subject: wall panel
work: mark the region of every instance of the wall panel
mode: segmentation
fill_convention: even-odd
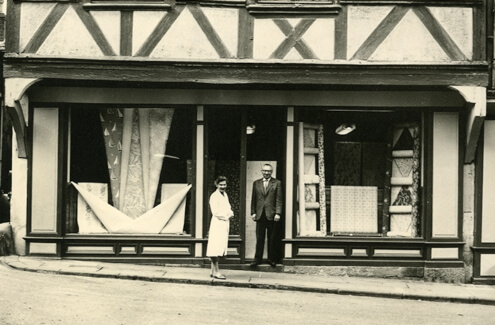
[[[35,108],[33,116],[33,137],[32,168],[32,180],[31,233],[57,233],[57,206],[58,164],[59,110],[56,108]]]
[[[483,185],[482,216],[481,241],[484,243],[495,243],[495,201],[491,194],[495,192],[495,120],[490,120],[485,122],[483,157]]]
[[[459,187],[458,183],[459,179],[459,121],[458,113],[454,112],[436,112],[433,118],[433,176],[432,219],[432,237],[458,237],[458,217],[459,197],[458,195]]]

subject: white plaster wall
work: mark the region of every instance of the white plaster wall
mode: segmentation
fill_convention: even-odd
[[[472,59],[473,51],[473,13],[471,8],[440,7],[429,7],[429,9],[442,26],[468,59]]]
[[[133,27],[132,42],[133,54],[135,54],[143,44],[151,33],[157,26],[159,22],[163,17],[166,13],[158,11],[135,11],[133,18]]]
[[[271,19],[256,19],[254,23],[253,57],[256,59],[268,59],[271,55],[283,41],[285,37],[283,33],[275,24]]]
[[[38,51],[39,54],[50,55],[93,57],[102,57],[103,54],[91,35],[73,8],[69,7],[64,15],[56,25],[52,31]]]
[[[150,56],[154,58],[176,58],[199,59],[218,59],[219,56],[207,38],[207,37],[189,10],[185,8],[170,29],[160,41]]]
[[[375,61],[450,61],[450,59],[413,11],[409,11],[383,42],[368,60]]]
[[[441,62],[451,60],[413,11],[409,10],[405,16],[370,57],[371,61]],[[152,58],[210,60],[219,58],[219,56],[192,15],[186,7],[150,55]],[[68,8],[64,15],[38,50],[38,54],[86,57],[100,57],[104,56],[73,8]],[[373,31],[392,10],[393,6],[348,6],[347,41],[347,58],[350,59]],[[428,7],[431,13],[468,59],[472,59],[473,34],[472,8],[438,7]],[[239,9],[212,7],[200,7],[232,57],[237,57]],[[335,32],[335,17],[323,17],[317,19],[301,37],[316,55],[318,60],[330,61],[334,60]],[[256,18],[254,24],[253,54],[255,59],[266,60],[284,40],[285,36],[270,18]],[[36,31],[53,8],[54,3],[22,3],[20,27],[20,44],[21,50],[27,45]],[[137,52],[162,18],[168,14],[166,11],[134,11],[133,54]],[[120,45],[120,13],[116,11],[92,11],[92,15],[116,54],[118,54]],[[300,54],[293,49],[284,57],[286,61],[303,60]],[[284,18],[294,27],[300,22],[301,18]]]
[[[105,37],[108,41],[114,52],[118,55],[120,51],[120,35],[121,23],[120,19],[121,17],[120,12],[116,11],[91,11],[90,13],[94,18]]]
[[[379,24],[390,12],[394,8],[391,6],[350,6],[348,9],[348,24],[347,47],[347,51],[348,59],[351,58],[362,44]]]
[[[24,48],[45,19],[56,4],[57,3],[21,3],[20,30],[20,39],[19,43],[21,51]],[[4,1],[5,4],[8,1]]]
[[[26,234],[27,210],[27,159],[22,159],[18,158],[17,147],[17,143],[15,135],[15,131],[13,131],[12,173],[12,188],[11,211],[11,222],[14,239],[16,253],[20,255],[25,255],[26,249],[26,245],[23,238]]]
[[[403,18],[371,56],[369,60],[382,61],[419,61],[423,62],[436,61],[450,61],[450,59],[413,11],[409,10]],[[473,30],[472,8],[440,7],[428,7],[431,13],[467,58],[472,60]],[[383,19],[389,14],[393,7],[389,6],[348,6],[348,33],[347,37],[348,43],[348,59],[350,59]]]
[[[202,10],[217,34],[218,34],[223,43],[227,48],[231,54],[235,57],[237,56],[238,38],[238,28],[239,10],[235,9],[219,8],[214,8],[202,7]]]

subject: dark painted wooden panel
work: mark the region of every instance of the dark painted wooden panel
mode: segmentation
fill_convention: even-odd
[[[442,86],[448,85],[479,86],[488,86],[488,73],[487,64],[483,62],[460,64],[444,64],[438,65],[416,64],[412,65],[404,64],[363,63],[359,64],[334,64],[330,65],[311,63],[293,63],[289,64],[265,62],[235,62],[218,60],[214,62],[186,62],[163,60],[138,59],[134,60],[104,59],[72,59],[36,57],[24,55],[6,54],[4,60],[4,77],[82,80],[190,83],[219,84],[274,84],[366,85],[390,85],[394,86],[409,85]]]

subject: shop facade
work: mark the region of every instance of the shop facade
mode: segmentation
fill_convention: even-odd
[[[8,3],[6,53],[4,64],[6,107],[14,128],[12,221],[18,253],[62,258],[143,263],[204,264],[209,222],[208,198],[214,189],[213,181],[218,174],[228,176],[228,192],[235,215],[231,225],[227,264],[243,265],[253,260],[255,237],[249,209],[252,182],[261,176],[261,165],[270,163],[284,187],[284,208],[280,247],[284,271],[377,276],[418,277],[448,281],[491,281],[491,260],[476,253],[474,229],[478,210],[477,150],[486,114],[486,90],[490,83],[486,52],[486,26],[478,23],[486,13],[486,2],[447,1],[441,6],[429,6],[427,2],[408,4],[392,1],[372,6],[363,1],[324,1],[297,3],[234,0],[230,1],[137,2],[97,1],[67,2],[12,1]]]

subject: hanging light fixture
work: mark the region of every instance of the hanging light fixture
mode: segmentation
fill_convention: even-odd
[[[256,129],[256,127],[253,123],[252,125],[248,125],[246,128],[246,134],[254,134]]]
[[[350,133],[356,129],[356,125],[354,123],[348,124],[350,123],[344,123],[342,124],[336,128],[335,133],[339,135],[346,135]]]

